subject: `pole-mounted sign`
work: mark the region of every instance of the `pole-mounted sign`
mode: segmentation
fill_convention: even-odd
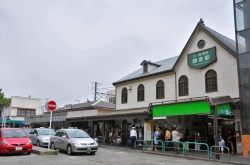
[[[45,109],[50,111],[51,112],[50,115],[50,128],[49,126],[50,130],[49,137],[51,135],[51,131],[52,127],[51,128],[52,115],[52,111],[54,111],[55,110],[57,106],[56,107],[56,102],[51,100],[51,101],[46,102],[45,107]],[[48,148],[49,150],[50,144],[50,140],[49,143]]]

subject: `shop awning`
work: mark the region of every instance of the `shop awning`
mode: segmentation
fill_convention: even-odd
[[[6,120],[6,123],[11,123],[20,124],[24,124],[24,121],[22,120]],[[2,119],[0,119],[0,123],[2,123]]]
[[[163,117],[180,115],[184,115],[199,114],[210,114],[211,112],[209,103],[205,100],[201,100],[203,101],[186,102],[180,103],[167,104],[163,105],[158,105],[152,106],[152,116],[155,117]]]

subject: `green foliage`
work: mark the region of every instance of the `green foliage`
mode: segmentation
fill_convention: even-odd
[[[0,113],[4,105],[6,105],[10,104],[11,100],[12,99],[4,97],[4,92],[3,94],[1,87],[0,90]]]

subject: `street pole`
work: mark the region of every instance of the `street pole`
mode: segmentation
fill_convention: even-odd
[[[214,136],[215,140],[214,138],[215,144],[215,146],[219,146],[218,143],[218,124],[217,111],[217,107],[215,104],[214,109]],[[216,159],[220,159],[220,155],[218,154],[216,154]],[[215,148],[215,152],[218,153],[219,149],[220,148]],[[212,152],[211,150],[210,152]]]
[[[51,128],[52,130],[51,126],[52,116],[52,111],[49,112],[51,112],[50,115],[50,125],[49,130],[50,128],[49,135],[50,139],[49,137],[49,143],[48,148],[48,150],[50,146],[50,142],[51,138],[50,140],[51,136]]]
[[[95,82],[95,90],[94,101],[96,101],[97,91],[97,82]]]

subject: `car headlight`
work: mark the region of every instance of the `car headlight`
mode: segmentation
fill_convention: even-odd
[[[73,144],[76,145],[82,145],[80,143],[76,141],[72,141]]]
[[[28,144],[32,144],[32,142],[29,138]]]
[[[4,140],[2,142],[3,145],[9,145],[9,143]]]
[[[95,145],[98,145],[98,143],[95,139],[95,143],[94,141]]]

